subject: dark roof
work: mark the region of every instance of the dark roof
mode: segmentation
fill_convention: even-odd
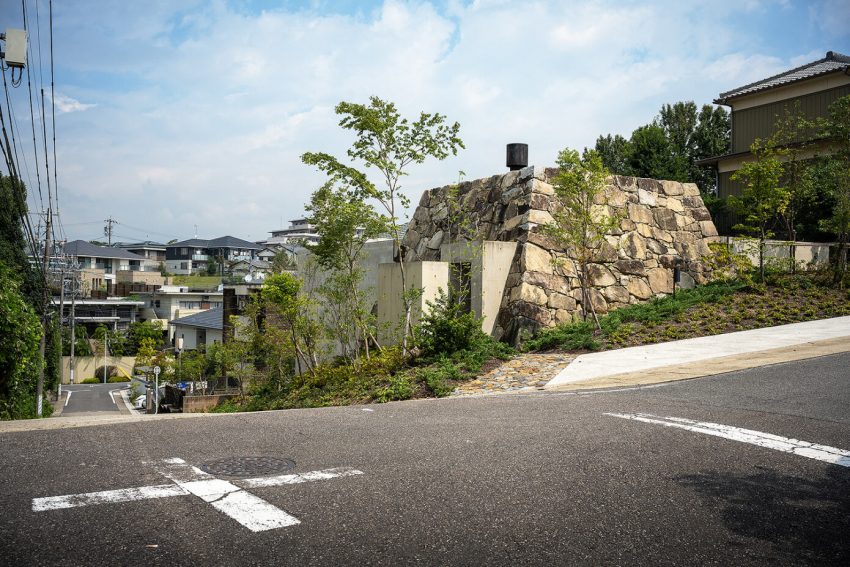
[[[215,308],[177,319],[171,321],[170,324],[212,329],[221,330],[223,327],[223,310],[220,308]]]
[[[230,236],[224,236],[217,238],[208,240],[194,238],[166,245],[170,248],[179,247],[227,248],[254,249],[259,250],[263,248],[255,243]]]
[[[142,241],[144,242],[129,243],[125,243],[121,242],[113,244],[114,247],[126,249],[131,249],[135,248],[140,249],[165,249],[166,245],[161,243],[150,241]]]
[[[146,260],[143,257],[123,249],[110,247],[98,246],[82,240],[75,240],[65,244],[63,248],[66,254],[79,257],[94,257],[118,259],[141,260]]]
[[[799,81],[839,71],[847,71],[850,66],[850,57],[830,50],[824,58],[818,60],[767,78],[743,86],[720,94],[714,102],[718,104],[725,104],[728,100],[742,96],[787,85]]]

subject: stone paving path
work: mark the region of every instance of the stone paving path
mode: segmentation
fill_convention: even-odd
[[[477,379],[464,383],[455,389],[451,396],[465,396],[501,393],[525,389],[542,388],[547,382],[553,378],[577,356],[563,353],[541,354],[529,354],[521,355],[503,364]]]

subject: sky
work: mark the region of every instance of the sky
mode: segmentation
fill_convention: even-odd
[[[438,112],[461,124],[460,135],[467,147],[455,157],[411,167],[402,185],[415,204],[423,190],[456,182],[461,170],[469,180],[505,172],[505,143],[527,142],[532,165],[552,166],[560,149],[592,147],[599,134],[629,134],[654,118],[662,104],[686,100],[709,105],[719,93],[820,58],[829,50],[850,54],[850,0],[582,1],[387,1],[157,0],[118,2],[111,0],[54,0],[53,41],[56,169],[52,160],[52,130],[47,130],[50,175],[45,174],[38,92],[45,87],[47,126],[51,126],[49,0],[0,1],[0,28],[24,28],[23,5],[27,7],[30,35],[30,75],[36,119],[31,118],[26,73],[19,87],[8,86],[22,167],[34,215],[45,207],[47,179],[55,176],[63,238],[103,239],[104,218],[115,218],[114,240],[128,241],[209,238],[228,235],[256,241],[302,216],[311,193],[323,183],[323,175],[299,160],[304,151],[325,152],[343,157],[354,136],[340,127],[333,108],[341,101],[366,103],[372,94],[394,102],[404,116],[416,118],[420,111]],[[36,170],[40,171],[43,199],[38,198]],[[39,151],[33,151],[33,124]]]

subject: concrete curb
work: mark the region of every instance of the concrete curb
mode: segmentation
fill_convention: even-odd
[[[558,384],[549,383],[544,387],[548,391],[556,391],[561,392],[583,390],[597,390],[609,388],[620,388],[686,380],[741,370],[846,352],[850,352],[850,336],[817,341],[813,341],[792,346],[749,352],[674,365],[662,366],[634,372],[624,372]]]

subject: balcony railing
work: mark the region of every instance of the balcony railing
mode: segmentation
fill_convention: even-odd
[[[190,258],[194,261],[207,261],[208,259],[208,255],[202,254],[195,254]]]

